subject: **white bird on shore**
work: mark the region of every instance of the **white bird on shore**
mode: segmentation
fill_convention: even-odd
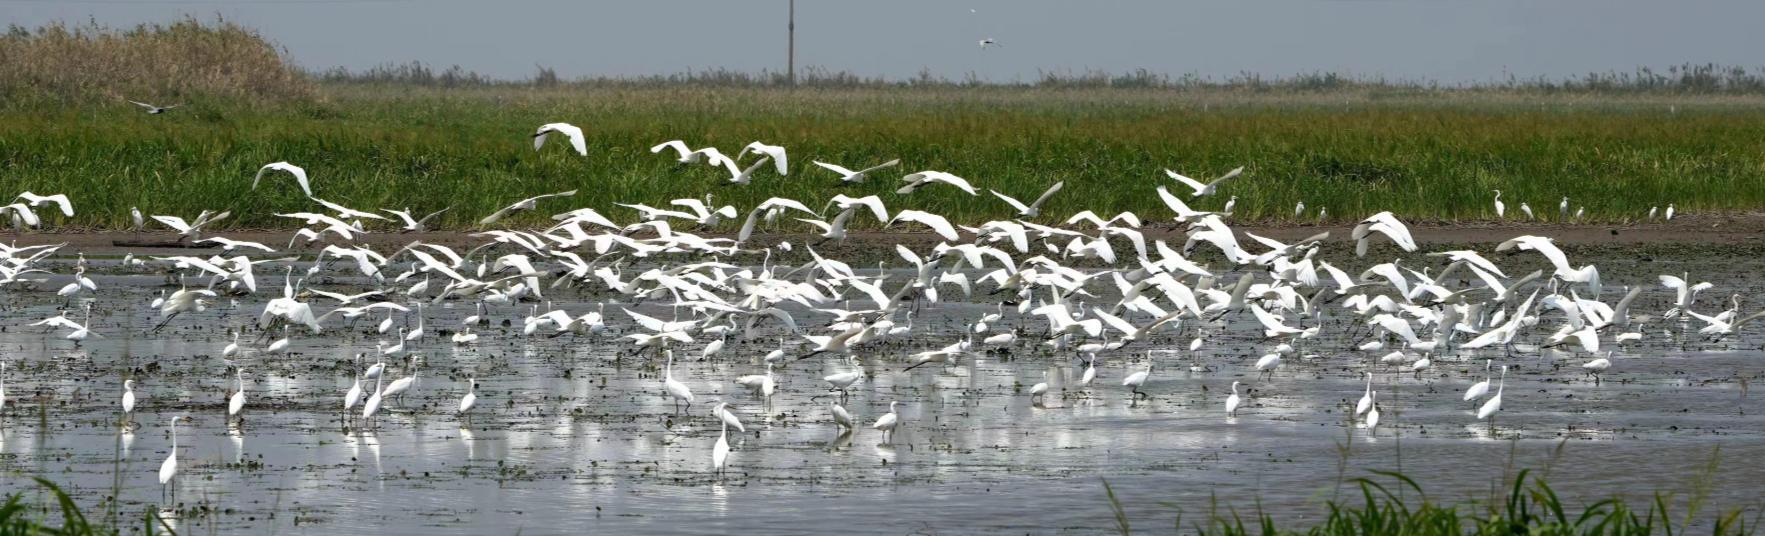
[[[1373,233],[1383,234],[1404,251],[1412,252],[1417,250],[1418,246],[1409,232],[1408,227],[1389,212],[1381,212],[1364,220],[1354,228],[1351,234],[1351,238],[1356,241],[1356,256],[1365,257]]]
[[[57,194],[44,196],[35,194],[29,191],[25,191],[17,196],[14,201],[21,199],[25,200],[31,207],[40,207],[46,204],[52,203],[57,205],[64,216],[72,217],[75,213],[69,198],[64,194]]]
[[[901,162],[897,158],[877,165],[855,171],[838,165],[819,161],[812,161],[816,165],[840,175],[840,181],[845,184],[856,184],[864,182],[871,172],[896,166]]]
[[[1176,180],[1193,190],[1193,197],[1202,197],[1215,194],[1219,185],[1240,175],[1244,168],[1240,166],[1206,184],[1168,169],[1164,170],[1169,178]]]
[[[766,144],[758,141],[754,141],[744,147],[734,159],[738,161],[750,153],[760,154],[770,158],[774,162],[776,171],[782,176],[788,175],[788,163],[786,150],[783,146]]]
[[[430,213],[419,219],[414,219],[412,214],[409,209],[401,210],[382,209],[382,211],[398,216],[403,223],[400,231],[404,233],[428,231],[427,223],[437,216],[450,210],[453,207],[448,207]]]
[[[960,239],[955,227],[947,219],[942,216],[918,210],[900,210],[889,223],[889,225],[903,221],[918,223],[927,227],[944,239],[953,242]]]
[[[1522,203],[1519,208],[1528,220],[1537,220],[1532,209],[1527,203],[1523,202]]]
[[[978,191],[965,179],[947,172],[927,170],[903,176],[901,180],[907,183],[895,191],[899,194],[909,194],[925,186],[936,183],[944,183],[955,187],[971,195],[978,195]]]
[[[725,186],[742,185],[746,185],[751,183],[755,171],[769,161],[769,157],[764,157],[751,164],[746,168],[739,168],[735,160],[724,159],[722,163],[731,176],[724,184]]]
[[[1494,200],[1494,208],[1498,219],[1505,219],[1505,205],[1501,199],[1502,193],[1498,188],[1497,190],[1493,190],[1495,195]]]
[[[257,242],[234,240],[221,237],[212,237],[210,238],[194,241],[198,244],[210,243],[222,245],[222,251],[232,251],[238,248],[242,247],[259,250],[264,252],[273,253],[277,251],[266,245]]]
[[[1062,189],[1064,185],[1064,181],[1055,184],[1046,190],[1030,204],[1026,205],[1014,198],[1010,197],[995,190],[988,190],[994,195],[1013,207],[1017,212],[1018,217],[1033,218],[1039,215],[1041,205],[1047,201],[1050,197]]]
[[[582,156],[587,156],[586,140],[582,131],[579,127],[566,123],[551,123],[540,126],[532,137],[535,150],[540,150],[551,133],[558,133],[568,137],[572,147]]]
[[[549,198],[575,196],[577,189],[564,192],[541,195],[524,199],[501,209],[479,221],[479,225],[491,225],[510,215],[524,211],[536,208],[537,202]]]
[[[270,171],[285,171],[293,176],[306,196],[311,197],[313,194],[306,171],[302,168],[284,161],[264,165],[257,171],[252,184],[252,189],[256,189],[260,180]]]
[[[143,108],[147,114],[152,115],[162,114],[173,109],[179,108],[183,104],[179,104],[164,106],[160,106],[143,102],[129,100],[129,102]]]
[[[653,154],[661,153],[665,149],[673,149],[677,154],[676,160],[678,164],[686,165],[704,162],[714,166],[722,165],[723,161],[729,159],[713,146],[695,150],[691,149],[681,140],[670,140],[654,146],[649,150]]]

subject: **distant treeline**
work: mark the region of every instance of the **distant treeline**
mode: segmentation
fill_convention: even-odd
[[[1486,90],[1497,91],[1692,94],[1765,94],[1765,67],[1751,69],[1713,64],[1686,64],[1659,70],[1642,66],[1631,72],[1599,72],[1564,78],[1510,76],[1501,80],[1459,83],[1366,76],[1329,72],[1302,73],[1289,76],[1268,76],[1248,72],[1221,78],[1193,74],[1173,75],[1140,69],[1125,73],[1053,71],[1043,71],[1032,81],[987,81],[973,74],[955,80],[925,71],[906,79],[885,78],[816,67],[805,68],[793,79],[784,73],[769,71],[754,73],[717,68],[671,74],[563,79],[551,68],[539,66],[532,77],[525,79],[495,78],[454,65],[444,69],[419,62],[385,64],[363,70],[336,68],[310,74],[324,83],[408,85],[435,87],[542,87],[565,86],[600,87],[716,87],[753,88],[797,86],[815,88],[997,87],[1016,88],[1104,88],[1318,92],[1365,89],[1423,91]]]
[[[1323,92],[1351,90],[1571,92],[1629,94],[1765,94],[1765,69],[1691,63],[1659,70],[1642,66],[1631,72],[1604,72],[1564,78],[1519,78],[1468,83],[1449,83],[1322,72],[1273,77],[1250,73],[1218,78],[1192,74],[1172,75],[1141,69],[1126,73],[1047,71],[1028,81],[987,81],[971,73],[957,80],[924,71],[910,78],[886,78],[813,67],[803,69],[793,78],[779,72],[752,73],[717,68],[662,75],[565,79],[549,67],[537,66],[534,75],[525,79],[499,79],[456,66],[441,68],[418,62],[388,64],[363,70],[334,69],[315,71],[298,68],[284,50],[253,30],[220,18],[210,22],[189,18],[174,23],[119,29],[89,23],[82,25],[54,24],[32,29],[14,25],[0,38],[0,99],[12,103],[83,101],[126,98],[172,102],[214,98],[240,98],[271,101],[304,100],[320,95],[324,85],[403,85],[443,88],[506,87],[605,87],[616,88],[691,87],[761,88],[797,86],[816,88],[952,88],[979,87],[1076,89],[1113,88],[1263,92]]]

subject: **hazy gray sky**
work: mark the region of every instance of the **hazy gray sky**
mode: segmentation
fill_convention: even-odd
[[[797,0],[798,64],[899,78],[925,70],[954,79],[970,71],[993,80],[1034,79],[1038,70],[1121,72],[1137,68],[1220,77],[1245,72],[1280,75],[1319,70],[1454,82],[1497,79],[1505,74],[1557,76],[1705,61],[1751,67],[1763,65],[1765,0],[1211,0],[1180,1],[978,0]],[[119,25],[219,15],[256,28],[288,49],[303,66],[361,68],[387,62],[419,60],[440,66],[457,65],[499,77],[526,77],[541,63],[565,76],[658,74],[717,67],[746,71],[784,68],[786,0],[666,0],[615,2],[548,0],[471,1],[467,0],[0,0],[0,19],[27,27],[61,19]],[[986,36],[1003,45],[983,52],[975,43]]]

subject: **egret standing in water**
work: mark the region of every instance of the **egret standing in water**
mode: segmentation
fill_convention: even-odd
[[[1597,386],[1601,381],[1601,375],[1612,366],[1611,358],[1615,353],[1608,350],[1607,357],[1595,359],[1582,365],[1583,370],[1593,376]]]
[[[228,405],[228,415],[230,419],[238,419],[239,424],[243,423],[241,412],[246,402],[245,385],[243,378],[243,368],[237,369],[238,385],[238,389],[231,395]]]
[[[712,453],[712,457],[713,471],[720,476],[722,475],[726,466],[727,459],[730,449],[727,439],[727,430],[729,426],[728,421],[723,421],[721,427],[720,434],[714,446]]]
[[[1492,361],[1486,359],[1486,372],[1485,379],[1469,387],[1466,391],[1463,397],[1463,401],[1469,402],[1487,394],[1491,379],[1488,374],[1490,370]]]
[[[1124,378],[1122,385],[1130,387],[1133,400],[1136,404],[1140,397],[1150,398],[1150,396],[1139,390],[1146,384],[1153,369],[1153,365],[1149,360],[1146,370],[1133,373]]]
[[[1231,386],[1231,395],[1226,399],[1225,407],[1228,417],[1236,417],[1236,411],[1241,404],[1242,400],[1237,392],[1240,382],[1234,381]]]
[[[1375,431],[1380,419],[1380,413],[1377,407],[1376,400],[1376,391],[1370,393],[1375,400],[1372,408],[1368,411],[1367,416],[1365,421],[1367,430],[1369,435],[1376,435]]]
[[[172,443],[170,452],[160,467],[158,473],[158,479],[162,487],[162,496],[171,489],[170,483],[177,475],[179,468],[177,457],[178,444],[177,439],[177,424],[182,420],[188,420],[188,416],[173,417],[170,428]],[[171,494],[175,503],[175,490]]]
[[[673,350],[666,350],[666,363],[664,379],[664,391],[672,397],[676,405],[675,409],[676,413],[681,411],[678,403],[685,401],[685,408],[688,412],[694,400],[693,394],[689,388],[683,383],[674,379],[672,375]]]
[[[123,387],[125,391],[121,399],[121,405],[123,412],[122,428],[126,429],[130,427],[132,423],[132,415],[136,405],[136,396],[133,390],[134,379],[125,380]],[[0,394],[3,394],[3,389],[0,389]]]
[[[383,403],[384,395],[383,385],[384,375],[375,377],[376,384],[375,390],[369,397],[363,407],[362,417],[364,421],[372,419],[379,410]]]
[[[1371,410],[1373,403],[1371,385],[1373,378],[1372,373],[1368,372],[1366,376],[1367,381],[1363,396],[1357,401],[1355,409],[1355,416],[1360,416]]]
[[[1044,381],[1031,386],[1029,393],[1031,397],[1032,405],[1043,405],[1043,397],[1049,389],[1049,382]],[[1046,379],[1048,375],[1046,371],[1043,372],[1044,380]]]
[[[457,414],[466,420],[466,424],[470,425],[470,412],[474,408],[476,401],[476,393],[475,395],[476,382],[475,377],[468,379],[468,391],[460,400]]]
[[[855,425],[855,421],[847,410],[837,403],[830,404],[830,411],[837,427],[845,429],[841,433],[848,433]]]
[[[890,411],[879,419],[872,425],[873,429],[883,432],[884,436],[884,441],[891,443],[893,434],[898,425],[899,419],[896,409],[897,401],[891,401],[890,406]]]

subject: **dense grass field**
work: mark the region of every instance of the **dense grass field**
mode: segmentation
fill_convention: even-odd
[[[250,178],[263,164],[286,160],[309,170],[318,196],[360,208],[452,209],[440,224],[463,228],[495,209],[531,195],[576,189],[581,193],[511,222],[529,225],[566,209],[592,205],[619,219],[632,215],[614,202],[662,205],[675,198],[713,196],[744,210],[771,196],[785,196],[816,204],[838,192],[881,195],[893,207],[934,211],[965,223],[1012,216],[1010,207],[987,194],[973,198],[941,185],[904,197],[893,193],[900,175],[921,170],[943,170],[1027,201],[1058,180],[1067,187],[1044,208],[1042,220],[1056,220],[1086,209],[1109,215],[1129,210],[1155,221],[1169,214],[1154,193],[1166,167],[1203,180],[1244,165],[1247,172],[1195,208],[1218,210],[1234,195],[1238,220],[1292,220],[1295,202],[1307,203],[1306,222],[1326,208],[1332,220],[1354,219],[1387,209],[1413,220],[1492,219],[1492,189],[1503,189],[1511,218],[1526,203],[1552,219],[1563,195],[1595,221],[1631,220],[1671,203],[1683,211],[1735,211],[1765,207],[1765,73],[1707,65],[1471,87],[1353,80],[1326,73],[1277,80],[1170,78],[1154,74],[1049,76],[1028,84],[984,84],[933,79],[888,82],[814,70],[793,89],[776,77],[716,71],[637,79],[563,81],[544,68],[530,81],[510,82],[412,64],[358,73],[301,71],[271,40],[237,24],[189,20],[124,29],[55,25],[0,34],[0,192],[67,193],[80,213],[59,227],[127,226],[129,208],[189,218],[204,210],[233,210],[230,227],[290,227],[272,213],[314,209],[284,176],[253,192]],[[719,187],[726,173],[709,167],[681,168],[647,148],[672,138],[733,153],[752,140],[785,145],[792,156],[789,177],[763,171],[749,187]],[[589,132],[589,156],[572,155],[561,143],[536,154],[528,136],[549,121],[574,123]],[[868,184],[844,188],[812,159],[858,168],[895,158],[904,163]],[[126,100],[187,105],[162,115],[148,115]]]
[[[285,177],[252,192],[250,179],[258,166],[283,159],[307,168],[318,196],[361,208],[453,209],[443,223],[461,227],[507,203],[541,193],[580,188],[577,197],[545,208],[592,206],[627,215],[614,202],[665,204],[671,199],[709,195],[743,209],[772,195],[819,201],[838,192],[882,195],[891,205],[941,212],[961,221],[1008,217],[1010,208],[988,195],[970,197],[950,188],[929,188],[906,197],[893,194],[899,174],[924,169],[951,171],[977,184],[1027,200],[1062,179],[1068,186],[1045,207],[1043,219],[1061,218],[1081,210],[1168,215],[1151,189],[1165,183],[1164,167],[1203,179],[1243,164],[1247,173],[1197,208],[1216,209],[1235,194],[1241,219],[1290,220],[1298,200],[1339,220],[1389,209],[1411,219],[1492,219],[1491,190],[1500,188],[1513,218],[1522,202],[1553,218],[1561,195],[1598,220],[1636,219],[1653,207],[1676,203],[1680,210],[1745,210],[1765,203],[1765,98],[1723,97],[1588,99],[1570,95],[1525,97],[1484,94],[1381,95],[1366,93],[1273,95],[1093,89],[611,89],[500,88],[449,90],[380,86],[326,86],[323,99],[285,104],[201,99],[165,115],[149,116],[127,102],[0,107],[0,190],[70,194],[81,212],[70,225],[124,226],[131,205],[153,214],[193,215],[204,209],[233,209],[236,227],[287,226],[269,214],[313,207]],[[790,176],[763,173],[747,187],[720,187],[724,172],[709,167],[677,168],[670,157],[647,152],[657,142],[676,138],[733,152],[754,139],[787,146],[791,153]],[[579,157],[560,145],[535,153],[528,137],[538,125],[555,121],[573,122],[589,131],[589,157]],[[818,159],[854,168],[901,157],[900,172],[858,187],[837,188],[834,175],[809,164]]]

